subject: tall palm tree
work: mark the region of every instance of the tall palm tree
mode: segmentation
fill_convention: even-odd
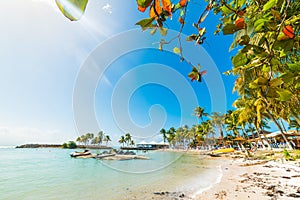
[[[188,130],[188,136],[190,143],[190,147],[196,147],[197,145],[197,127],[198,126],[194,125]]]
[[[132,135],[131,137],[130,133],[126,133],[125,136],[125,141],[127,145],[128,146],[132,140]]]
[[[291,120],[289,124],[289,129],[295,128],[297,132],[298,131],[300,130],[300,126],[297,122],[296,120]]]
[[[174,146],[175,142],[175,139],[174,141],[175,135],[175,133],[176,131],[174,127],[171,127],[167,132],[166,134],[168,135],[167,141],[168,139],[169,144],[173,144]]]
[[[199,106],[197,106],[194,110],[194,114],[197,118],[202,120],[203,122],[203,116],[208,116],[208,113],[204,112],[204,108],[203,108]]]
[[[98,144],[99,144],[99,137],[95,137],[91,140],[91,144],[95,144],[93,145]]]
[[[86,135],[87,141],[88,144],[94,137],[94,134],[92,133],[87,133]]]
[[[226,130],[228,131],[232,131],[232,132],[235,136],[239,135],[239,131],[238,131],[239,129],[237,123],[238,125],[238,117],[237,113],[231,110],[228,110],[225,117]]]
[[[130,142],[130,146],[134,146],[135,144],[135,143],[132,139]]]
[[[122,144],[123,148],[125,143],[126,143],[125,136],[122,135],[118,142],[121,144]]]
[[[103,141],[105,135],[103,131],[102,130],[98,132],[99,141],[99,145],[101,145]]]
[[[218,129],[220,135],[222,140],[223,140],[224,136],[223,132],[223,128],[225,121],[225,115],[222,114],[217,112],[212,112],[210,116],[212,125]]]
[[[170,132],[171,134],[176,132],[176,129],[173,127],[172,126],[169,130],[169,134]]]
[[[82,135],[81,138],[81,142],[85,144],[83,145],[87,145],[88,141],[87,135]]]
[[[164,144],[166,142],[167,138],[166,130],[163,128],[160,130],[161,135],[162,133]]]
[[[105,143],[106,141],[106,146],[107,146],[109,141],[111,141],[110,136],[109,135],[105,135],[104,139],[103,140]]]
[[[77,137],[76,142],[80,143],[78,144],[82,143],[82,141],[81,137]]]
[[[174,138],[174,143],[176,146],[183,147],[184,143],[184,129],[181,127],[179,127],[176,131]]]

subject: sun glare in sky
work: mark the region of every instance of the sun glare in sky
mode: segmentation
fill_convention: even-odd
[[[198,105],[205,108],[207,112],[220,111],[230,108],[235,96],[231,90],[234,81],[234,77],[226,77],[222,73],[231,67],[229,48],[230,42],[222,37],[208,33],[207,40],[201,47],[214,64],[198,54],[191,52],[186,52],[191,58],[200,62],[202,68],[207,70],[202,83],[191,82],[187,75],[192,68],[185,62],[180,62],[179,56],[171,52],[175,44],[169,46],[170,52],[162,52],[158,50],[158,43],[161,37],[158,33],[153,37],[147,31],[143,32],[134,24],[141,19],[148,17],[148,13],[138,13],[136,2],[131,0],[89,1],[86,11],[79,21],[73,22],[64,17],[58,8],[54,0],[34,0],[30,1],[16,0],[1,2],[0,22],[4,31],[0,31],[0,41],[1,45],[0,54],[0,90],[4,92],[0,101],[0,145],[15,145],[23,143],[60,143],[71,140],[87,132],[97,133],[101,128],[106,134],[114,135],[114,141],[125,132],[131,132],[135,135],[159,135],[159,129],[180,126],[186,124],[190,126],[198,122],[193,113],[193,108]],[[87,86],[91,80],[96,82],[92,92],[91,109],[97,123],[97,129],[87,126],[79,130],[74,113],[74,89],[80,72],[90,55],[94,53],[105,42],[107,46],[97,56],[108,64],[104,66],[99,62],[94,63],[95,67],[99,69],[108,68],[98,80],[84,79]],[[146,49],[130,50],[119,55],[118,51],[123,48],[129,47],[131,42],[140,48],[144,46],[143,37],[151,39]],[[172,21],[166,22],[172,35],[172,29],[178,30],[177,13],[173,17]],[[208,28],[214,30],[216,17],[212,15],[208,19]],[[182,33],[189,34],[193,31],[191,27],[187,26]],[[128,33],[133,30],[138,31],[137,37],[133,36],[128,37]],[[191,24],[195,18],[192,14],[185,19]],[[225,88],[221,91],[217,80],[224,82]],[[77,11],[65,3],[67,9],[79,15]],[[117,55],[114,59],[108,60],[110,51]],[[88,123],[91,116],[83,116]],[[118,43],[114,43],[114,38],[119,38]],[[89,98],[81,94],[81,99]],[[115,108],[119,107],[123,109],[119,112]],[[111,97],[118,97],[114,101]],[[162,140],[158,137],[154,140]]]

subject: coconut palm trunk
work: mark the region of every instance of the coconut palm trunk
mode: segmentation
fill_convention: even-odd
[[[270,117],[275,124],[277,126],[281,133],[281,135],[286,143],[289,149],[293,149],[293,148],[287,139],[282,128],[271,112],[268,110],[267,111],[267,112]]]

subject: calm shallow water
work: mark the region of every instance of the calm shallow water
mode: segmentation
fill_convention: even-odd
[[[102,161],[94,159],[78,159],[70,158],[69,154],[73,150],[65,149],[24,149],[0,148],[0,199],[103,199],[130,199],[131,195],[137,195],[145,193],[151,194],[157,191],[188,191],[192,193],[208,187],[218,179],[220,172],[217,166],[200,159],[199,156],[185,153],[172,152],[152,151],[145,153],[137,152],[150,158],[149,160],[109,161]]]

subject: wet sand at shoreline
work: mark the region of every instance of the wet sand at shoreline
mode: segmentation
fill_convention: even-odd
[[[247,199],[274,200],[278,199],[289,200],[300,198],[300,161],[288,161],[280,162],[260,160],[246,160],[243,158],[238,158],[238,159],[226,157],[216,158],[206,157],[201,159],[214,162],[208,162],[212,165],[206,167],[210,168],[214,166],[220,165],[222,173],[222,176],[218,183],[213,184],[213,185],[202,192],[200,187],[198,194],[192,193],[185,190],[180,191],[176,190],[169,190],[167,191],[162,188],[158,190],[151,187],[141,195],[140,194],[136,195],[132,194],[124,199],[146,199],[169,200],[185,200],[189,199],[200,200],[236,200]],[[196,156],[200,152],[189,152],[189,154],[193,154]]]
[[[280,163],[273,161],[245,161],[241,158],[236,160],[224,160],[222,166],[223,176],[220,183],[214,185],[211,189],[206,191],[194,198],[198,200],[217,199],[227,200],[250,199],[258,199],[262,200],[266,199],[283,199],[287,200],[300,198],[300,161]]]

